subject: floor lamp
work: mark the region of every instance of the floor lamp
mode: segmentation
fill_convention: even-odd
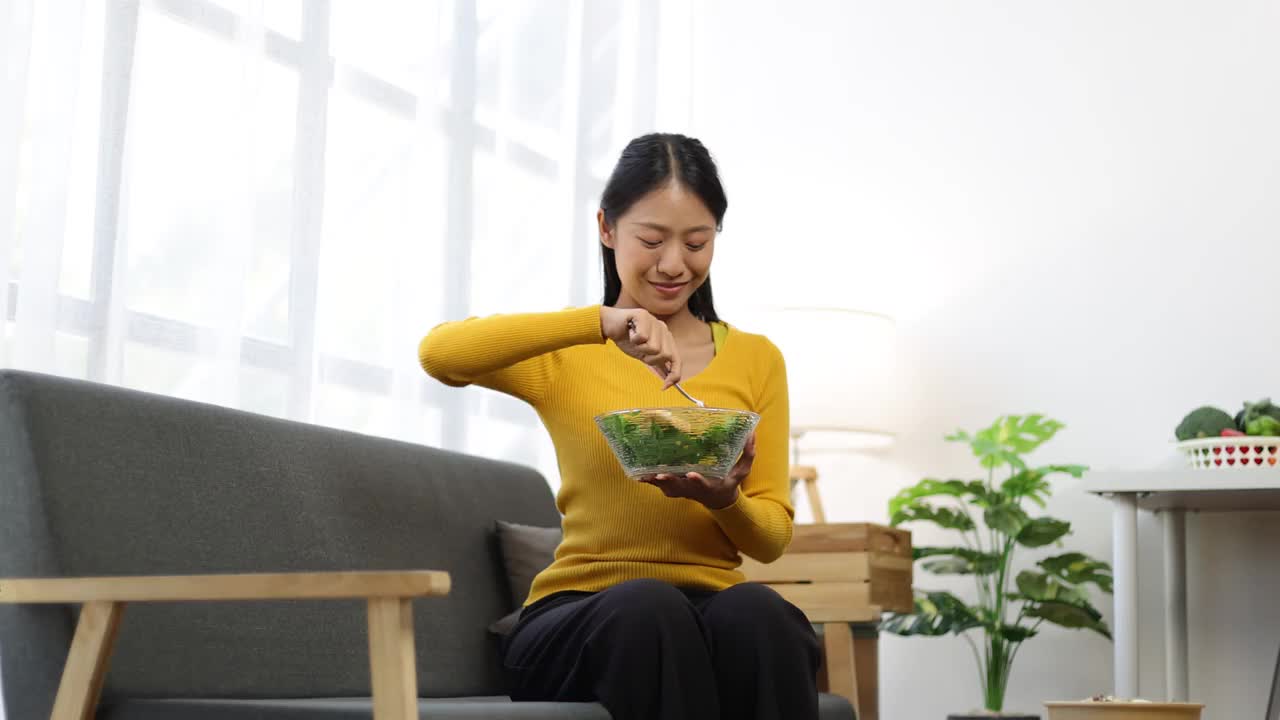
[[[811,461],[820,454],[855,452],[885,446],[893,441],[892,410],[898,405],[893,389],[895,336],[894,321],[886,315],[853,309],[825,307],[788,307],[764,312],[761,316],[761,329],[782,351],[787,368],[791,423],[791,483],[793,495],[797,485],[803,482],[815,523],[826,523],[826,512],[818,488],[819,471]]]

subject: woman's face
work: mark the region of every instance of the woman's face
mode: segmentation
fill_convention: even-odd
[[[716,234],[714,217],[697,195],[674,181],[645,195],[617,220],[615,227],[607,227],[601,210],[598,214],[601,242],[615,251],[615,261],[623,287],[617,304],[622,307],[639,306],[659,317],[670,317],[686,309],[690,297],[706,280],[709,274]]]

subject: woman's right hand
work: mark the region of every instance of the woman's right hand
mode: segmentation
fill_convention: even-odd
[[[665,323],[642,308],[617,308],[601,306],[601,328],[603,334],[627,354],[645,363],[664,383],[663,390],[668,389],[681,379],[682,365],[678,349],[673,336]]]

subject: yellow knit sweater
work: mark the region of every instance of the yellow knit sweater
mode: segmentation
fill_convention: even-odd
[[[731,329],[717,355],[703,371],[680,384],[710,406],[753,410],[762,416],[756,431],[756,458],[734,505],[713,511],[692,500],[667,498],[658,488],[626,478],[592,418],[603,412],[634,407],[686,406],[687,402],[672,389],[665,392],[651,370],[602,337],[599,305],[556,312],[489,316],[439,324],[419,343],[421,367],[434,378],[453,386],[476,384],[521,398],[535,407],[556,448],[562,482],[557,497],[564,535],[552,565],[536,576],[526,605],[560,590],[597,591],[630,579],[655,578],[680,586],[718,590],[743,581],[740,552],[764,562],[777,558],[791,541],[793,512],[790,500],[787,457],[789,410],[784,363],[780,352],[765,337]]]

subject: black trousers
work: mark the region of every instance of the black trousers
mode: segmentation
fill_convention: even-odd
[[[718,592],[682,589],[657,580],[632,580],[597,593],[565,592],[548,596],[525,608],[516,627],[505,642],[504,655],[513,700],[599,701],[616,720],[706,720],[720,718],[739,720],[817,720],[816,674],[821,656],[817,637],[804,614],[767,586],[746,582]]]

